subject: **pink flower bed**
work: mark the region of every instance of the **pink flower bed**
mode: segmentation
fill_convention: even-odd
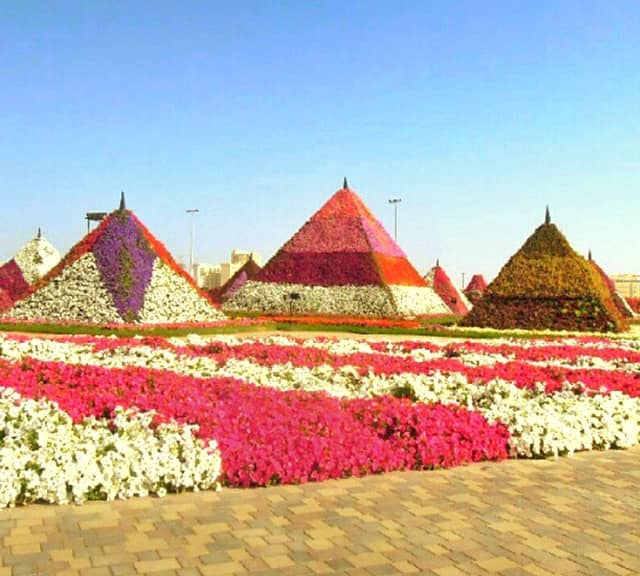
[[[402,469],[426,469],[488,459],[499,460],[507,457],[508,430],[501,424],[490,424],[480,415],[455,406],[421,404],[387,396],[372,399],[342,400],[320,393],[282,391],[260,387],[230,378],[193,378],[168,371],[139,368],[114,369],[25,359],[19,364],[1,359],[0,374],[4,386],[13,388],[24,396],[34,398],[45,397],[56,402],[77,421],[87,416],[110,417],[116,405],[157,411],[157,421],[172,419],[200,425],[199,434],[203,439],[216,439],[222,456],[224,477],[228,484],[236,486],[266,485],[272,483],[293,483]]]

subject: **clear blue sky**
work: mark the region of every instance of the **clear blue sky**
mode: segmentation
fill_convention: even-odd
[[[85,211],[115,209],[122,189],[130,206],[179,260],[188,254],[190,224],[184,209],[196,208],[196,259],[212,263],[227,259],[231,248],[254,249],[268,259],[338,187],[344,176],[392,234],[394,213],[387,199],[399,196],[399,243],[422,273],[438,258],[454,279],[482,271],[489,280],[543,219],[545,205],[576,250],[584,254],[591,248],[595,258],[609,273],[640,272],[638,229],[640,207],[640,5],[636,1],[486,2],[376,2],[372,1],[210,2],[21,1],[0,3],[0,193],[3,221],[0,231],[0,260],[6,260],[42,226],[45,236],[64,253],[86,232]]]

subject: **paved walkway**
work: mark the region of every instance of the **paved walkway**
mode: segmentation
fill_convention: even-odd
[[[122,576],[132,574],[219,576],[227,574],[277,575],[335,574],[373,576],[389,574],[426,574],[444,576],[494,574],[515,575],[609,575],[640,574],[640,447],[627,451],[585,453],[555,461],[510,461],[499,464],[486,463],[444,471],[402,473],[305,485],[181,495],[75,506],[39,506],[0,511],[0,576],[43,575]]]

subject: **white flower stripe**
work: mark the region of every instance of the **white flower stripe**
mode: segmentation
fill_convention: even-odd
[[[223,305],[224,310],[235,310],[258,311],[268,313],[305,313],[352,316],[380,317],[408,316],[451,313],[448,308],[430,287],[391,286],[312,286],[296,284],[258,282],[250,280],[245,283],[236,294]]]
[[[39,501],[64,504],[70,502],[81,503],[88,499],[121,499],[152,494],[162,496],[169,490],[195,490],[216,488],[221,471],[221,458],[215,441],[205,444],[193,435],[194,427],[172,423],[151,427],[152,414],[117,408],[111,422],[89,418],[76,425],[53,401],[24,399],[12,389],[0,388],[0,507]]]

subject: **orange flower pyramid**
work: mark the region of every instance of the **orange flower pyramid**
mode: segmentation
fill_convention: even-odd
[[[503,267],[496,278],[490,283],[482,297],[462,321],[461,325],[510,329],[517,328],[537,330],[604,331],[620,331],[626,328],[626,323],[615,306],[609,290],[601,276],[587,260],[576,253],[558,228],[551,223],[548,208],[545,220]]]
[[[246,282],[235,295],[226,302],[224,309],[276,313],[291,312],[309,314],[390,317],[448,313],[449,309],[410,263],[404,253],[354,191],[349,188],[345,179],[343,187],[334,194],[271,259],[253,279]]]

